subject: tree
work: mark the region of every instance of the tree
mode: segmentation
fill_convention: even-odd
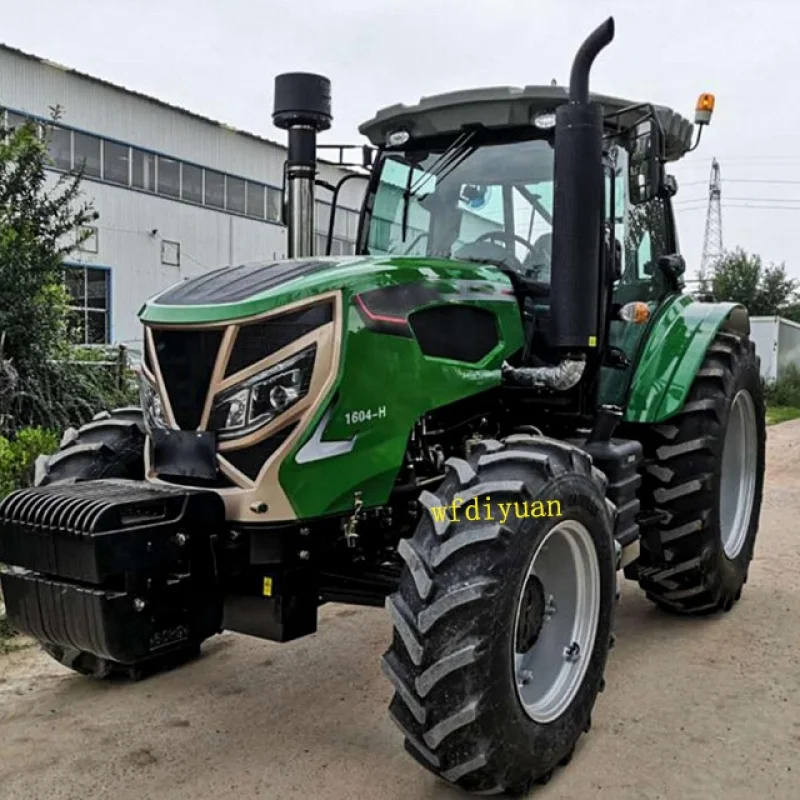
[[[714,265],[711,277],[711,289],[715,298],[720,301],[730,301],[743,304],[752,316],[775,316],[791,309],[793,305],[798,303],[797,291],[800,282],[787,276],[785,264],[764,266],[760,257],[756,254],[749,254],[741,247],[724,254]]]
[[[53,361],[68,359],[67,341],[68,299],[63,280],[63,261],[89,234],[82,228],[98,217],[91,204],[80,200],[81,173],[64,174],[52,184],[45,168],[50,165],[47,127],[32,123],[6,129],[0,125],[0,431],[14,432],[25,424],[50,424],[62,421],[66,414],[52,415],[55,400],[61,409],[68,407],[61,401],[70,382],[64,370],[53,365]],[[55,108],[53,116],[56,120],[61,112]]]
[[[0,129],[0,278],[0,332],[4,335],[3,358],[11,361],[20,375],[36,367],[64,346],[67,316],[67,297],[63,285],[63,260],[88,235],[80,229],[98,217],[90,204],[78,201],[82,176],[78,174],[63,174],[53,187],[48,187],[46,167],[49,163],[46,139],[41,138],[39,125],[29,123],[9,130]]]

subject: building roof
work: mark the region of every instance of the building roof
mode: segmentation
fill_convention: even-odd
[[[177,112],[193,119],[223,128],[253,140],[286,150],[286,145],[276,141],[235,127],[225,123],[196,113],[146,94],[82,72],[53,61],[28,53],[0,42],[0,51],[4,51],[64,72],[92,83],[137,97],[166,109]],[[332,162],[319,159],[325,163],[340,166]]]

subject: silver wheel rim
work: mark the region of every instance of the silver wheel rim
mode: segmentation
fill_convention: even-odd
[[[755,407],[750,392],[741,389],[734,397],[731,407],[723,446],[719,502],[720,528],[723,548],[726,556],[730,559],[736,558],[742,550],[747,537],[754,501],[757,466],[757,441]]]
[[[519,699],[528,716],[538,723],[551,723],[564,713],[580,689],[593,652],[600,611],[601,588],[599,561],[593,541],[585,526],[574,520],[564,520],[551,530],[534,553],[518,600],[515,618],[514,675]],[[544,606],[538,637],[530,648],[520,654],[520,618],[528,584],[532,578],[540,583]]]

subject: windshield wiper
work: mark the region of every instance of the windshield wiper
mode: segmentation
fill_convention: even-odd
[[[464,154],[468,144],[474,137],[476,132],[472,130],[463,133],[444,151],[439,156],[417,181],[414,185],[409,187],[409,193],[413,194],[417,194],[422,186],[432,178],[436,177],[456,159]]]
[[[474,137],[476,130],[463,132],[446,150],[444,150],[435,160],[429,169],[412,185],[413,167],[409,172],[407,185],[403,195],[404,202],[403,206],[401,230],[401,239],[405,241],[408,225],[409,203],[412,195],[419,195],[419,190],[430,180],[439,176],[445,177],[473,151],[474,147],[468,146]]]

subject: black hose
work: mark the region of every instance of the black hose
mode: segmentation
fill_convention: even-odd
[[[589,102],[589,73],[594,60],[601,50],[609,44],[614,38],[614,17],[610,17],[588,36],[579,49],[574,59],[571,71],[569,92],[570,96],[570,102],[584,104]]]

